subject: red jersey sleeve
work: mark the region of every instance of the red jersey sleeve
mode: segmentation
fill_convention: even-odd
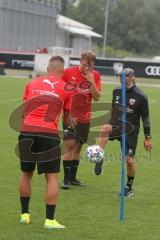
[[[66,99],[64,103],[63,110],[64,111],[70,111],[71,109],[72,98],[72,94],[70,93],[68,93]]]
[[[95,83],[99,91],[101,91],[101,79],[100,75],[98,71],[95,71],[94,73],[94,77]]]
[[[68,82],[68,69],[65,69],[63,75],[62,79],[64,82]]]
[[[26,101],[28,98],[29,88],[29,84],[27,84],[25,88],[25,90],[23,96],[23,101]]]

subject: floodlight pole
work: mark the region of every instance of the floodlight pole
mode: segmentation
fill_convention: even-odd
[[[126,153],[126,79],[125,72],[122,72],[122,161],[121,178],[121,198],[120,215],[120,221],[123,221],[124,219],[124,198],[125,180],[125,171]]]
[[[104,57],[105,59],[106,53],[106,48],[107,38],[108,24],[108,20],[109,10],[109,6],[110,0],[106,0],[105,16],[105,18],[104,30],[103,39],[103,52],[102,57]]]

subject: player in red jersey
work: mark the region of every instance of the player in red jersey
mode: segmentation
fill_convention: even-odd
[[[78,167],[80,158],[80,154],[82,147],[83,143],[87,142],[88,135],[90,123],[91,102],[93,97],[93,101],[98,101],[100,97],[101,86],[100,75],[98,71],[93,70],[96,59],[96,55],[91,51],[87,51],[81,54],[80,62],[80,66],[76,66],[68,68],[64,71],[63,80],[67,83],[68,89],[74,89],[72,96],[71,101],[67,102],[66,106],[69,105],[70,112],[64,110],[64,119],[70,117],[73,121],[74,128],[71,128],[64,123],[63,122],[65,146],[64,151],[65,153],[63,161],[64,171],[64,178],[62,186],[63,189],[69,189],[70,185],[80,186],[84,186],[76,177]]]
[[[60,141],[58,133],[58,122],[60,114],[66,101],[68,102],[69,94],[65,89],[65,83],[61,80],[64,69],[64,59],[58,55],[50,59],[48,67],[48,76],[36,78],[27,84],[24,95],[23,118],[22,129],[19,138],[19,152],[21,168],[22,172],[20,180],[19,188],[22,212],[20,222],[28,224],[30,222],[29,205],[31,194],[31,189],[32,177],[37,163],[38,173],[40,174],[44,173],[46,181],[45,195],[46,211],[46,218],[44,227],[47,229],[64,228],[66,226],[61,225],[54,219],[54,215],[56,206],[58,190],[58,173],[60,170],[61,151],[60,150]]]

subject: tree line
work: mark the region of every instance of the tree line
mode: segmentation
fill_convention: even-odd
[[[160,40],[160,0],[110,0],[109,3],[108,26],[107,37],[107,41],[106,52],[114,55],[115,54],[121,55],[123,51],[123,53],[127,55],[129,54],[135,56],[145,56],[152,57],[156,55],[160,55],[160,50],[159,46]],[[61,0],[61,14],[73,19],[81,22],[88,25],[92,26],[94,31],[98,33],[103,35],[104,29],[106,0]],[[96,40],[96,47],[101,51],[103,39],[99,40]]]

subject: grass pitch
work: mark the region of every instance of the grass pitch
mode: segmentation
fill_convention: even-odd
[[[109,240],[159,240],[160,232],[159,223],[160,225],[160,208],[159,201],[160,197],[159,184],[160,165],[159,156],[159,132],[160,100],[159,95],[160,89],[156,87],[143,87],[144,92],[148,95],[150,107],[150,111],[152,127],[153,146],[152,157],[143,150],[143,131],[141,131],[139,138],[139,144],[137,150],[137,172],[134,184],[134,197],[125,200],[125,219],[123,223],[119,221],[120,198],[119,196],[121,181],[121,163],[118,158],[119,150],[119,145],[116,141],[109,143],[106,149],[106,160],[104,164],[104,175],[95,177],[92,173],[94,165],[86,161],[83,156],[79,170],[79,177],[88,186],[85,188],[79,188],[73,187],[68,191],[59,190],[59,198],[56,213],[56,219],[67,227],[63,230],[47,231],[43,229],[45,214],[45,206],[43,201],[44,191],[44,178],[35,174],[33,181],[33,186],[32,197],[30,205],[31,218],[32,222],[27,226],[23,226],[19,224],[20,209],[18,189],[18,185],[20,173],[19,166],[19,162],[14,153],[14,149],[17,142],[17,133],[12,130],[9,125],[9,117],[11,113],[21,102],[21,97],[23,93],[24,87],[29,79],[0,77],[0,100],[1,118],[0,131],[1,135],[0,142],[0,156],[1,160],[0,167],[1,171],[0,178],[0,240],[15,240],[19,239],[28,240],[46,240],[50,239],[77,240],[100,240],[104,239]],[[101,101],[110,102],[114,85],[104,84]],[[59,184],[61,184],[62,178],[62,172],[60,175]],[[83,151],[85,151],[85,145]]]

